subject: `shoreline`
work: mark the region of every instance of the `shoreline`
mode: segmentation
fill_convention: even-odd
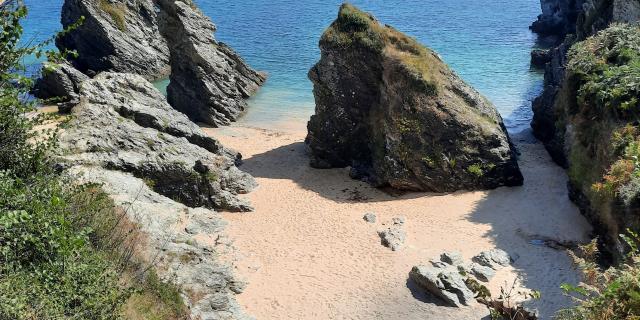
[[[459,309],[443,307],[414,288],[406,278],[412,266],[426,263],[444,251],[460,251],[467,259],[483,250],[497,248],[505,250],[516,258],[512,267],[499,271],[489,286],[495,297],[499,294],[500,287],[509,286],[517,278],[522,287],[542,291],[542,299],[531,304],[540,310],[541,318],[548,318],[559,309],[570,305],[570,300],[562,295],[560,288],[561,283],[578,283],[579,277],[566,253],[546,247],[535,246],[529,243],[531,237],[553,238],[559,241],[588,242],[589,225],[568,198],[565,172],[553,163],[542,145],[527,132],[512,135],[512,139],[522,154],[519,161],[525,178],[525,185],[521,187],[437,195],[422,193],[411,193],[393,196],[349,178],[347,169],[318,170],[310,168],[303,141],[306,133],[302,128],[305,123],[292,122],[283,130],[260,129],[241,122],[230,127],[204,130],[224,144],[241,152],[245,160],[241,168],[254,176],[260,185],[256,190],[246,196],[257,209],[250,214],[223,213],[224,219],[229,222],[228,233],[243,258],[237,263],[237,273],[249,281],[247,289],[237,297],[245,311],[260,319],[342,318],[367,319],[387,318],[422,319],[427,315],[439,319],[478,319],[479,314],[488,314],[483,305]],[[382,246],[376,232],[398,215],[406,217],[407,242],[405,247],[396,253]],[[369,224],[361,219],[367,211],[378,214],[378,224]]]

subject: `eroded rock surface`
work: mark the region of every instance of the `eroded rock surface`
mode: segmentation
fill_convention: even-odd
[[[311,166],[319,168],[352,167],[351,177],[365,180],[376,186],[390,186],[398,189],[443,192],[464,189],[481,189],[520,185],[523,181],[512,146],[500,116],[492,104],[464,82],[432,51],[391,27],[382,25],[373,17],[345,3],[341,8],[338,19],[329,27],[320,40],[321,60],[309,71],[309,77],[314,84],[316,111],[309,122],[306,142],[311,151]]]
[[[165,101],[161,93],[142,77],[136,75],[112,73],[104,73],[82,84],[80,103],[73,110],[73,118],[61,138],[61,147],[67,152],[63,157],[67,165],[91,166],[129,173],[146,181],[157,192],[192,207],[204,207],[237,211],[251,211],[251,205],[236,196],[251,190],[255,185],[254,178],[235,167],[239,157],[234,151],[223,148],[215,139],[208,137],[184,115],[171,108]]]
[[[193,121],[202,122],[215,126],[229,125],[248,107],[245,100],[255,93],[266,79],[265,75],[252,70],[237,53],[223,43],[217,42],[214,37],[215,25],[195,7],[178,0],[159,0],[162,33],[168,41],[171,54],[171,63],[172,71],[167,91],[169,103],[175,108],[188,115]]]
[[[88,79],[88,77],[67,63],[53,64],[45,63],[42,70],[42,75],[35,83],[33,91],[34,96],[43,99],[58,99],[58,101],[68,102],[69,101],[79,99],[80,84]]]
[[[76,50],[79,55],[73,62],[74,66],[83,72],[96,72],[107,71],[133,73],[141,75],[150,80],[162,78],[168,76],[170,72],[169,61],[169,50],[166,40],[162,37],[158,28],[158,16],[157,7],[152,0],[65,0],[62,9],[62,25],[66,27],[71,26],[84,16],[84,22],[73,31],[63,35],[56,40],[56,45],[61,49]]]

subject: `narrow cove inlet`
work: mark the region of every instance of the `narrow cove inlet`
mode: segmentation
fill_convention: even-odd
[[[625,320],[640,318],[640,113],[640,0],[353,1],[75,0],[0,0],[0,50],[0,319],[248,320],[252,319]]]

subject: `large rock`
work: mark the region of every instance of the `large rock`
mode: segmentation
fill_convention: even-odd
[[[80,103],[73,110],[73,118],[59,140],[64,153],[62,157],[66,166],[89,166],[130,173],[139,178],[144,179],[151,188],[157,192],[191,207],[203,207],[237,211],[249,211],[252,207],[245,201],[236,196],[251,190],[255,185],[254,178],[235,167],[240,157],[235,152],[225,149],[215,140],[207,136],[184,115],[171,108],[166,102],[162,94],[143,78],[136,75],[112,73],[104,73],[82,84]]]
[[[542,14],[539,15],[537,20],[530,26],[531,30],[538,33],[546,35],[555,35],[564,36],[564,35],[575,32],[575,22],[581,9],[582,4],[585,0],[540,0],[541,4]]]
[[[306,142],[311,151],[311,165],[317,168],[352,167],[352,177],[366,180],[376,186],[389,186],[400,189],[442,192],[463,189],[481,189],[519,185],[523,182],[514,151],[500,116],[492,104],[458,77],[440,58],[436,53],[389,26],[382,25],[372,16],[346,4],[341,7],[337,20],[326,30],[320,41],[321,59],[308,74],[314,85],[316,112],[309,122]]]
[[[462,275],[454,268],[443,268],[424,266],[414,266],[409,275],[410,279],[422,288],[448,304],[456,307],[467,306],[473,303],[475,295],[467,286]]]
[[[167,91],[169,103],[175,108],[186,114],[193,120],[215,126],[228,125],[244,111],[247,105],[245,100],[256,92],[266,79],[265,75],[252,70],[233,50],[224,44],[216,41],[214,37],[215,25],[195,7],[178,0],[159,0],[162,33],[168,41],[171,54],[171,63],[172,71]]]
[[[65,33],[56,39],[56,45],[61,49],[77,50],[79,56],[73,60],[74,66],[85,73],[90,71],[95,72],[108,71],[132,73],[139,74],[150,80],[166,77],[170,74],[168,45],[158,29],[158,18],[157,7],[152,0],[65,0],[62,9],[62,17],[61,22],[64,27],[69,27],[84,17],[84,22],[71,32]]]
[[[60,64],[46,63],[43,65],[41,77],[35,82],[33,92],[34,96],[43,99],[55,99],[64,102],[78,99],[80,90],[80,84],[89,78],[72,66],[65,62]]]

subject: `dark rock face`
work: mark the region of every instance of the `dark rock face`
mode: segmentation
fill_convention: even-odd
[[[246,99],[255,93],[266,79],[265,75],[252,70],[233,50],[224,44],[216,41],[213,35],[216,29],[213,23],[197,9],[181,1],[173,0],[159,0],[162,33],[168,41],[171,54],[171,63],[172,71],[167,91],[169,103],[175,108],[186,114],[194,121],[202,122],[215,126],[229,125],[246,109]]]
[[[252,209],[246,201],[238,198],[236,194],[247,193],[257,185],[251,176],[239,170],[235,165],[239,157],[234,151],[223,148],[216,140],[207,136],[185,116],[171,108],[165,101],[163,95],[142,77],[128,74],[102,73],[91,80],[84,82],[80,93],[81,101],[73,110],[74,119],[70,123],[61,138],[61,147],[69,153],[63,157],[65,164],[75,166],[79,165],[100,167],[112,171],[126,172],[146,181],[154,191],[191,207],[203,207],[233,211],[248,211]]]
[[[551,51],[550,50],[542,49],[534,49],[531,53],[531,64],[536,67],[545,67],[547,63],[551,61],[552,59]]]
[[[45,64],[42,71],[42,75],[35,83],[33,91],[33,95],[41,99],[50,99],[55,98],[62,102],[76,101],[79,97],[80,87],[81,83],[89,79],[87,76],[77,70],[67,63],[63,63],[58,65],[49,64]]]
[[[213,126],[229,125],[244,111],[247,105],[245,100],[257,91],[267,77],[253,70],[229,47],[214,39],[215,25],[190,1],[168,0],[65,0],[62,12],[62,25],[68,27],[84,16],[86,20],[78,28],[59,38],[56,44],[61,49],[76,50],[80,55],[72,64],[81,71],[91,75],[104,71],[130,73],[141,75],[149,80],[164,78],[170,75],[170,84],[167,90],[169,103],[176,109],[184,113],[194,121],[206,123]]]
[[[499,114],[490,102],[465,83],[443,63],[436,53],[390,27],[381,25],[375,18],[349,5],[342,5],[338,18],[324,34],[320,42],[322,57],[309,73],[309,77],[314,84],[316,111],[309,122],[306,142],[311,151],[311,166],[319,168],[352,167],[351,177],[366,180],[376,186],[390,186],[398,189],[442,192],[464,189],[479,189],[521,185],[523,179],[518,167],[513,149]]]
[[[530,27],[531,30],[537,33],[545,35],[554,35],[563,36],[567,34],[575,32],[575,22],[581,9],[582,4],[585,0],[541,0],[541,4],[542,14],[538,16],[538,18]]]
[[[85,21],[77,29],[64,35],[56,40],[56,45],[61,49],[76,50],[79,54],[77,59],[73,59],[74,66],[83,72],[95,72],[108,71],[132,73],[141,75],[150,80],[158,79],[168,76],[170,72],[168,46],[165,39],[160,35],[157,18],[157,6],[150,0],[65,0],[62,10],[62,26],[67,27],[74,24],[84,15]]]
[[[616,27],[608,27],[614,23],[630,23],[640,21],[640,0],[583,0],[574,25],[575,35],[568,35],[561,44],[551,50],[551,60],[545,67],[545,90],[533,103],[534,115],[532,125],[535,135],[542,141],[554,160],[562,166],[568,169],[570,180],[569,187],[570,197],[580,208],[583,214],[591,221],[604,244],[605,251],[612,254],[613,258],[619,257],[623,250],[618,235],[628,227],[640,224],[637,218],[637,209],[635,205],[627,203],[617,197],[601,196],[596,191],[601,184],[608,184],[604,178],[617,162],[614,157],[617,152],[610,150],[613,133],[626,123],[629,119],[620,118],[621,113],[613,113],[593,114],[598,110],[608,110],[595,105],[594,101],[578,99],[581,87],[586,80],[579,78],[584,71],[568,72],[566,67],[572,63],[568,57],[571,47],[575,48],[597,36],[598,41],[609,42],[616,41]],[[602,52],[593,52],[583,49],[576,59],[583,55],[594,55],[598,59],[602,59],[604,68],[615,68],[616,61],[612,57],[606,58],[601,57]],[[624,186],[610,186],[624,190],[635,189],[629,185]],[[610,86],[618,85],[613,81]],[[556,0],[556,4],[564,1]],[[603,30],[603,35],[597,33]]]

